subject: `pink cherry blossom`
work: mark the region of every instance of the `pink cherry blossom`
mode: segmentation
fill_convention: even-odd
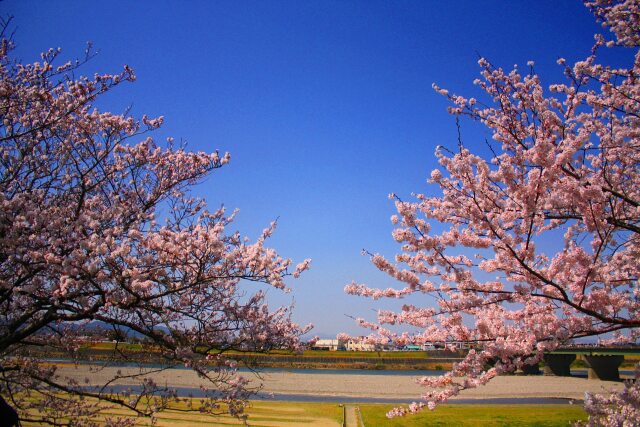
[[[614,40],[598,34],[591,55],[569,67],[564,59],[559,60],[567,81],[546,86],[533,69],[523,76],[517,67],[510,71],[495,67],[484,58],[479,61],[482,78],[475,82],[487,95],[483,102],[457,95],[434,84],[433,89],[451,102],[450,113],[480,121],[492,134],[493,142],[488,143],[494,155],[487,159],[462,144],[453,152],[439,146],[436,152],[440,167],[431,173],[429,183],[440,191],[437,196],[417,195],[415,201],[405,201],[392,194],[398,213],[392,217],[394,239],[402,246],[394,261],[377,254],[369,254],[375,267],[401,282],[399,289],[380,289],[355,282],[345,287],[345,293],[376,299],[386,297],[403,298],[416,293],[427,293],[435,303],[425,307],[405,304],[399,312],[379,311],[376,323],[358,319],[359,324],[381,337],[400,343],[463,342],[476,347],[445,376],[421,378],[420,384],[433,389],[422,396],[429,408],[469,388],[479,387],[497,375],[539,362],[543,354],[578,338],[605,335],[609,343],[636,342],[640,336],[640,262],[640,112],[640,3],[636,0],[598,0],[585,3],[613,34]],[[621,394],[606,397],[591,397],[587,406],[597,425],[623,425],[616,421],[626,417],[638,424],[638,380]],[[599,51],[614,46],[629,51],[630,68],[615,68],[598,62]],[[384,325],[404,325],[421,328],[419,333],[394,333]],[[420,404],[391,411],[389,417],[421,410]]]
[[[164,367],[183,365],[209,381],[201,411],[218,412],[220,402],[228,404],[229,412],[240,417],[248,397],[254,392],[245,378],[238,376],[236,362],[225,355],[233,349],[263,351],[278,348],[299,349],[299,336],[308,330],[292,322],[289,306],[271,310],[265,303],[265,291],[252,288],[252,281],[285,290],[285,278],[308,269],[310,260],[306,260],[290,271],[291,262],[266,245],[276,224],[272,224],[255,243],[231,229],[236,212],[208,211],[205,202],[190,194],[190,188],[230,161],[230,154],[191,152],[167,139],[167,145],[159,146],[147,133],[162,125],[163,117],[141,119],[100,111],[93,105],[98,96],[136,78],[127,65],[120,73],[75,78],[81,63],[70,62],[54,67],[61,50],[52,49],[42,55],[42,61],[25,65],[10,57],[12,42],[4,38],[0,44],[0,357],[0,392],[32,421],[52,422],[61,415],[72,417],[74,425],[89,425],[99,407],[82,398],[90,395],[133,410],[139,415],[152,416],[177,397],[176,391],[138,375],[132,376],[138,383],[136,390],[111,393],[108,384],[103,388],[88,390],[73,380],[58,375],[55,368],[37,357],[48,354],[78,360],[83,345],[91,344],[91,322],[98,321],[119,340],[134,333],[144,341],[144,353]],[[142,362],[141,354],[120,344],[109,356],[119,361]],[[134,421],[111,420],[121,426]]]

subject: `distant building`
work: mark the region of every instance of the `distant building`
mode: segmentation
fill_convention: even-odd
[[[453,347],[458,350],[466,350],[471,348],[475,348],[478,346],[474,343],[470,343],[465,341],[449,341],[445,342],[438,342],[424,343],[421,348],[426,351],[435,350],[440,350],[449,349]]]
[[[418,351],[422,350],[422,347],[417,345],[405,345],[402,349],[402,350],[409,351]]]
[[[366,343],[361,340],[356,340],[350,339],[346,344],[346,350],[349,351],[375,351],[377,350],[375,345],[373,344]]]
[[[315,350],[323,350],[334,351],[345,350],[345,346],[344,342],[336,339],[319,339],[313,344],[311,348]]]

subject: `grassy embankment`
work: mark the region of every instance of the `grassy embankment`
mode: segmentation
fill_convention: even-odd
[[[231,355],[258,356],[285,356],[308,357],[322,357],[345,358],[404,358],[423,359],[429,357],[429,352],[423,351],[395,351],[391,352],[359,351],[339,351],[317,350],[306,350],[301,353],[297,353],[286,350],[273,350],[266,353],[252,352],[229,351],[224,354]],[[133,351],[150,351],[150,347],[146,347],[141,344],[127,343],[118,343],[118,348]],[[116,344],[109,342],[100,342],[92,345],[86,349],[101,350],[113,350]]]
[[[251,364],[257,364],[264,367],[326,368],[332,368],[343,369],[347,368],[366,369],[425,369],[446,370],[451,369],[452,363],[451,357],[457,357],[453,354],[439,360],[442,355],[434,356],[434,352],[416,351],[370,352],[364,351],[338,351],[306,350],[301,353],[295,353],[285,350],[274,350],[267,353],[230,351],[225,353],[229,357],[236,357]],[[139,344],[119,343],[118,348],[124,351],[146,353],[154,353],[153,348]],[[86,349],[96,353],[113,351],[115,344],[108,342],[94,344]],[[640,362],[640,355],[626,355],[625,360],[621,366],[622,369],[633,369],[636,364]],[[584,361],[578,358],[571,364],[572,368],[588,368]],[[462,353],[456,356],[462,357]],[[545,364],[541,362],[541,367]]]
[[[388,404],[358,404],[365,426],[415,427],[433,426],[566,426],[578,420],[585,420],[587,416],[582,407],[569,405],[442,405],[434,411],[426,410],[418,414],[390,420],[386,418],[386,412],[393,407]],[[317,427],[339,427],[342,422],[343,413],[340,405],[332,403],[266,402],[252,402],[247,410],[249,424],[256,427],[292,427],[296,426]],[[214,416],[201,414],[197,412],[181,412],[187,406],[183,403],[160,413],[157,418],[157,427],[226,426],[243,425],[242,421],[227,415]],[[132,416],[131,412],[116,408],[109,408],[102,411],[102,417]],[[137,425],[143,426],[152,425],[148,418],[140,418]],[[39,424],[23,423],[23,426],[35,426]]]
[[[362,351],[336,351],[306,350],[300,354],[284,350],[273,350],[267,353],[230,351],[225,352],[225,356],[237,359],[240,363],[252,366],[315,369],[329,368],[336,369],[450,369],[453,362],[462,356],[455,353],[438,352],[439,354],[421,351],[370,352]],[[138,344],[119,343],[118,349],[129,353],[131,357],[138,358],[136,354],[147,360],[153,360],[154,348]],[[104,342],[85,347],[88,357],[96,359],[107,358],[113,352],[115,345],[109,342]]]
[[[568,426],[579,420],[586,420],[587,416],[582,407],[578,405],[444,405],[440,406],[433,411],[425,410],[415,415],[409,415],[400,418],[388,419],[385,414],[394,406],[386,404],[364,404],[359,406],[365,426],[406,427],[431,426],[460,426],[464,427],[479,426]]]

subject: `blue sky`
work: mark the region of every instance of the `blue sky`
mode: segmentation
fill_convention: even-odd
[[[170,135],[187,141],[191,150],[230,151],[233,161],[195,189],[210,205],[241,209],[235,227],[253,238],[274,218],[280,221],[271,245],[296,262],[312,257],[312,269],[292,283],[292,294],[268,293],[272,305],[296,301],[295,320],[314,323],[320,336],[360,332],[344,314],[372,317],[372,308],[398,306],[398,302],[376,302],[345,295],[341,289],[352,280],[385,287],[395,284],[378,271],[361,254],[362,248],[391,256],[398,249],[390,235],[393,204],[386,196],[393,191],[407,200],[412,192],[430,192],[426,179],[436,166],[433,153],[437,145],[456,147],[455,119],[446,113],[447,101],[431,89],[432,82],[463,95],[477,95],[472,82],[478,76],[477,55],[486,56],[493,64],[507,68],[533,60],[547,85],[561,79],[561,68],[554,63],[559,56],[575,61],[589,54],[595,32],[600,28],[578,0],[500,1],[150,1],[63,1],[1,0],[0,13],[15,15],[17,56],[26,62],[36,60],[38,53],[50,47],[62,47],[64,60],[80,57],[88,40],[101,52],[81,70],[89,76],[96,72],[118,72],[125,63],[134,69],[139,80],[121,87],[100,101],[101,108],[119,113],[132,104],[134,115],[165,115],[165,126],[155,134],[159,142]],[[465,145],[482,147],[486,131],[470,121],[461,122]]]

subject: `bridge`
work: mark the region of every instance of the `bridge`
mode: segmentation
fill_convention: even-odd
[[[620,381],[619,367],[623,362],[626,355],[640,355],[640,347],[563,347],[551,352],[544,353],[544,359],[545,365],[542,372],[546,375],[571,376],[570,365],[578,357],[586,363],[588,368],[588,379],[596,379],[614,381]],[[533,366],[526,371],[533,372],[538,371],[537,366]]]

